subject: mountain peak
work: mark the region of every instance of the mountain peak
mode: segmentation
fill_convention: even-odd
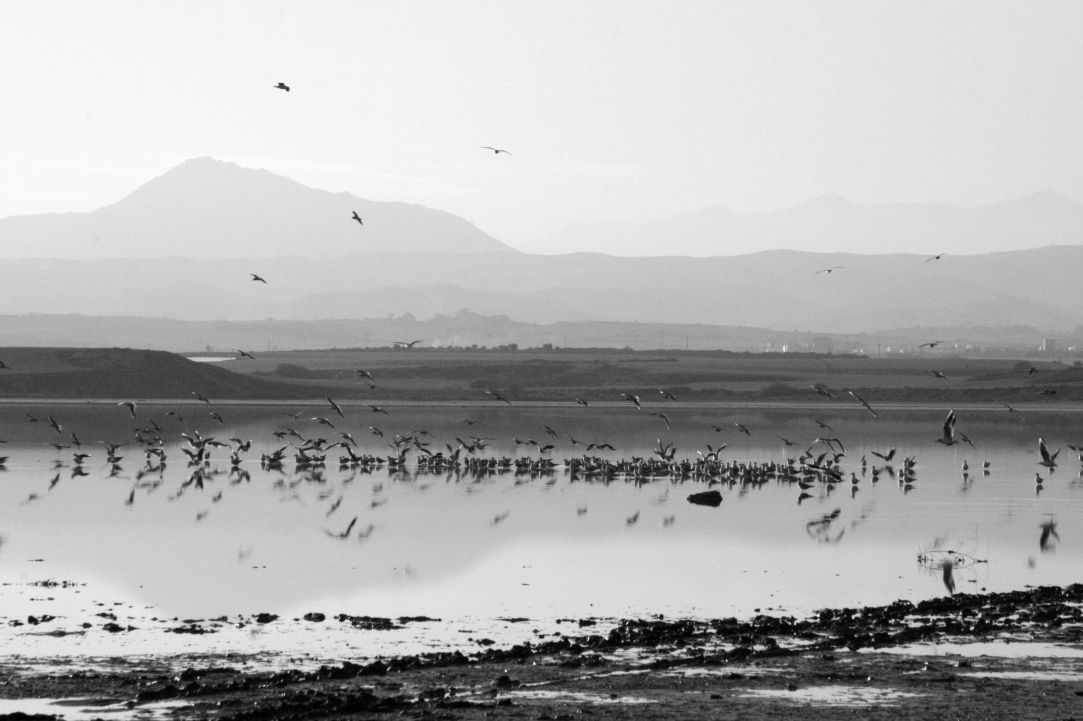
[[[459,253],[514,252],[461,217],[418,205],[371,201],[351,195],[316,189],[271,172],[205,156],[189,159],[150,180],[114,204],[88,213],[30,216],[0,221],[0,246],[12,256],[51,257],[151,257],[155,256],[222,257],[268,257],[305,255],[330,258],[361,254],[422,252]],[[363,227],[352,219],[354,211],[365,221]]]

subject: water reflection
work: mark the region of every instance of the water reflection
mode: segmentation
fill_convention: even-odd
[[[134,422],[126,408],[78,406],[4,408],[0,413],[5,463],[0,480],[0,576],[12,586],[0,587],[0,616],[24,618],[29,595],[12,590],[46,578],[88,584],[80,594],[42,593],[32,611],[74,617],[101,611],[92,604],[115,601],[161,617],[210,617],[260,611],[299,616],[313,610],[389,616],[430,615],[477,628],[502,615],[540,619],[651,614],[721,616],[772,608],[792,611],[934,596],[949,591],[1004,590],[1029,584],[1077,582],[1083,544],[1070,525],[1083,508],[1074,462],[1046,469],[1038,494],[1032,479],[1039,462],[1038,434],[1053,448],[1083,435],[1075,415],[959,412],[957,424],[975,444],[938,444],[944,411],[828,411],[724,411],[666,409],[666,420],[630,408],[373,408],[300,406],[277,408],[198,404],[174,409],[140,405]],[[598,461],[563,464],[585,452]]]

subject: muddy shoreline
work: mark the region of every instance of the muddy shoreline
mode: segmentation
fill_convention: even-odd
[[[19,714],[14,699],[82,699],[79,718],[92,718],[97,707],[102,718],[201,718],[229,720],[362,718],[377,715],[443,718],[629,718],[758,718],[801,711],[802,718],[835,718],[847,708],[862,707],[864,717],[932,718],[948,714],[960,718],[1069,718],[1083,710],[1083,584],[988,594],[961,594],[914,603],[903,601],[880,607],[827,609],[803,619],[762,615],[743,620],[625,619],[605,633],[596,632],[593,619],[569,620],[565,631],[506,648],[487,647],[475,653],[430,653],[300,670],[252,672],[231,664],[228,657],[195,659],[179,672],[174,660],[129,662],[121,658],[104,661],[90,670],[71,670],[58,663],[48,671],[19,659],[0,659],[0,719],[65,719],[65,706],[55,706],[47,713]],[[926,658],[907,651],[925,645],[991,642],[1007,645],[1048,643],[1069,653],[1063,659],[1001,655],[968,659],[966,653],[945,653]]]

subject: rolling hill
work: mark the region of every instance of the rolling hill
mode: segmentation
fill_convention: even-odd
[[[511,249],[455,215],[417,205],[369,201],[347,194],[317,190],[263,170],[250,169],[209,158],[197,158],[185,162],[150,181],[116,203],[91,212],[17,216],[0,219],[0,258],[79,258],[84,259],[170,257],[201,258],[235,257],[260,258],[303,254],[322,258],[378,252],[508,253]],[[363,229],[350,218],[355,209],[366,222]]]
[[[0,370],[0,396],[14,397],[69,398],[189,398],[194,391],[213,398],[234,399],[259,397],[292,398],[312,396],[314,391],[237,373],[205,363],[197,363],[169,352],[113,348],[3,348],[3,359],[7,368]]]
[[[963,211],[904,208],[871,210],[836,200],[761,219],[748,236],[783,246],[798,233],[848,228],[849,238],[866,237],[868,249],[898,246],[906,236],[939,246],[955,237],[972,244],[1025,234],[1032,249],[944,257],[932,263],[918,253],[825,253],[783,250],[700,258],[683,255],[620,257],[595,253],[536,255],[517,252],[454,215],[417,206],[369,201],[313,189],[269,173],[204,158],[186,162],[109,207],[89,213],[14,217],[0,220],[0,285],[0,315],[32,313],[166,317],[182,320],[352,319],[411,313],[422,318],[467,309],[537,323],[580,321],[691,323],[839,333],[872,332],[901,327],[1026,325],[1062,335],[1083,323],[1083,288],[1076,277],[1083,264],[1083,223],[1072,206],[1054,197],[1036,196],[1014,205]],[[654,247],[680,253],[696,236],[676,220],[648,231]],[[349,219],[355,207],[367,218],[363,229]],[[742,226],[717,222],[718,227],[740,236]],[[248,281],[252,271],[270,280],[268,286]],[[817,272],[830,266],[842,266],[830,275]]]

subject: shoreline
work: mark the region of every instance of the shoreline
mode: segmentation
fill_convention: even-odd
[[[716,410],[739,409],[764,410],[816,410],[866,412],[861,406],[850,402],[780,401],[670,401],[662,402],[642,401],[643,408],[685,410]],[[336,403],[343,407],[368,408],[373,405],[403,408],[512,408],[579,408],[576,402],[564,400],[535,400],[513,401],[509,404],[490,400],[452,400],[358,399],[336,398]],[[0,397],[0,405],[13,407],[39,405],[72,406],[114,406],[131,399],[142,406],[203,406],[204,402],[191,398],[98,398]],[[966,412],[1009,412],[1001,402],[934,403],[926,401],[892,401],[875,403],[877,411],[923,412],[942,411],[948,408]],[[245,398],[210,399],[213,406],[238,407],[326,406],[326,397],[316,397],[307,399]],[[1012,408],[1021,413],[1083,413],[1083,404],[1075,402],[1021,402],[1012,404]],[[632,409],[628,401],[591,401],[585,413],[592,409]]]
[[[239,654],[194,658],[180,671],[165,659],[108,659],[103,668],[66,673],[27,664],[33,659],[0,657],[0,719],[49,720],[64,717],[63,706],[50,715],[26,700],[81,698],[86,709],[124,708],[156,713],[159,718],[201,718],[229,720],[362,718],[393,712],[466,719],[526,717],[555,719],[566,713],[590,713],[597,718],[624,718],[632,707],[675,718],[716,719],[721,710],[747,718],[772,718],[800,707],[804,718],[833,718],[840,707],[855,706],[901,718],[925,718],[954,708],[963,698],[973,718],[1019,718],[1037,701],[1049,712],[1068,714],[1083,695],[1083,583],[986,594],[960,594],[913,603],[903,600],[877,607],[824,609],[805,619],[757,615],[745,620],[623,619],[606,633],[595,633],[590,619],[568,620],[573,630],[505,648],[486,648],[470,654],[435,651],[417,655],[389,657],[362,664],[345,661],[311,670],[245,671]],[[966,643],[1045,644],[1046,655],[1026,656],[968,654]],[[40,715],[18,716],[18,698]],[[945,642],[954,644],[944,654],[936,649]],[[1060,659],[1048,649],[1063,648]]]

